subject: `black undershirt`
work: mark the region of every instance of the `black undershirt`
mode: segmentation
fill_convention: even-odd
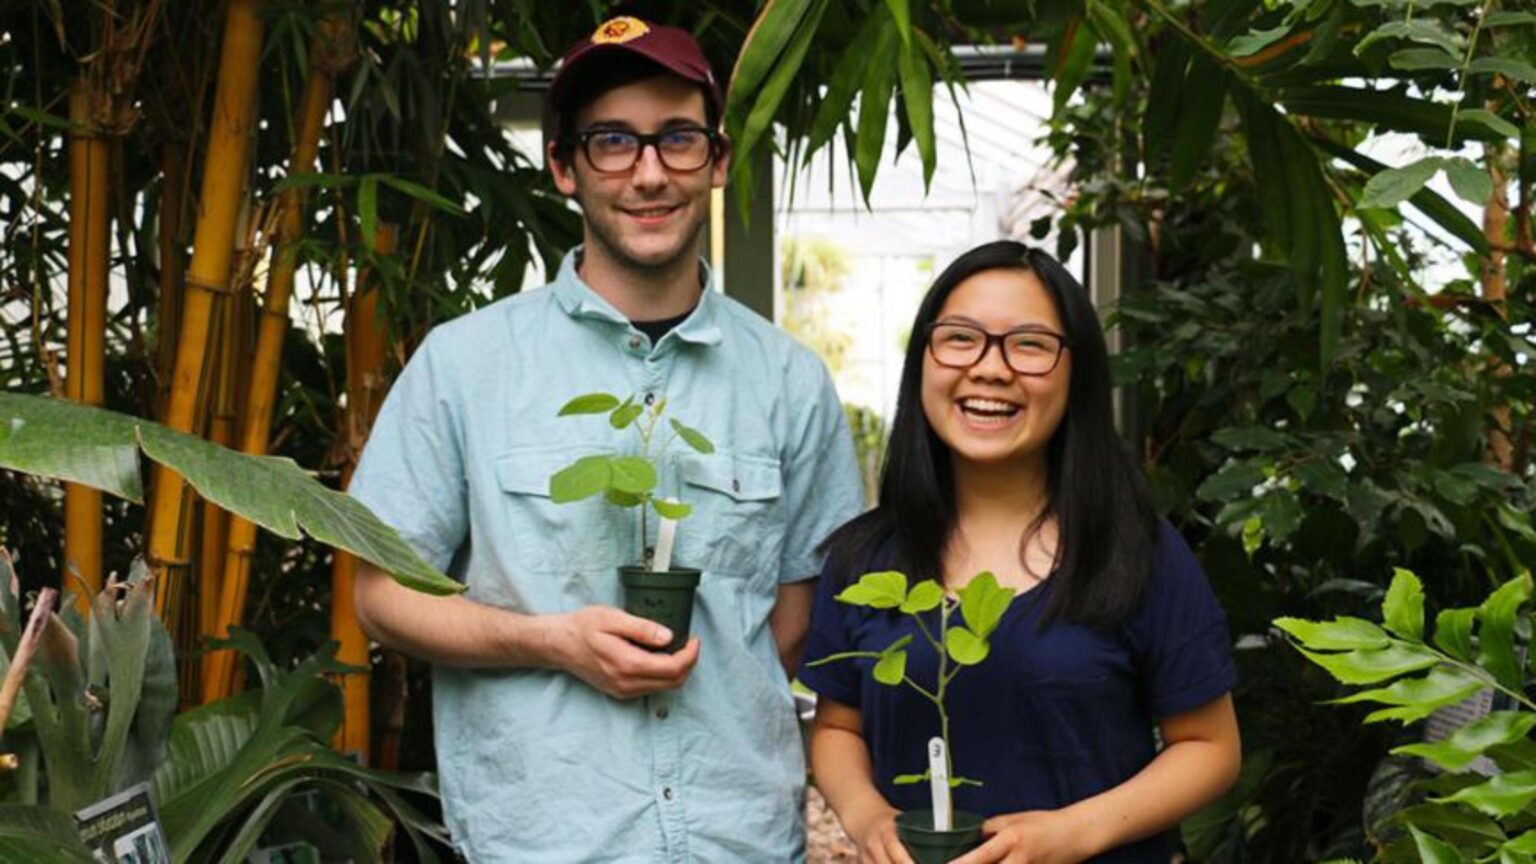
[[[633,326],[648,336],[653,346],[657,344],[669,332],[679,325],[692,314],[693,308],[680,315],[663,319],[648,321],[632,321]]]

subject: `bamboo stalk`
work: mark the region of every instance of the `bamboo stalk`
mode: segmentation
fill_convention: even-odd
[[[350,301],[345,327],[347,354],[347,396],[345,454],[342,486],[348,485],[366,437],[387,389],[385,370],[388,349],[379,324],[379,289],[373,280],[359,278],[359,288]],[[367,669],[369,662],[369,643],[356,617],[352,599],[356,575],[356,558],[337,549],[334,555],[331,615],[331,637],[339,643],[337,660]],[[341,675],[345,714],[336,742],[342,753],[366,758],[369,752],[370,730],[369,676],[367,671]],[[391,223],[379,223],[374,248],[380,256],[392,254],[398,245],[398,227]]]
[[[245,404],[240,450],[252,454],[265,454],[270,441],[272,414],[278,387],[283,342],[289,325],[288,312],[298,261],[298,247],[304,233],[305,202],[300,188],[285,189],[279,203],[281,214]],[[315,45],[300,111],[294,150],[290,160],[290,174],[310,172],[316,164],[321,130],[333,94],[335,76],[347,65],[349,52],[344,47],[350,34],[349,21],[329,17],[323,20]],[[255,524],[237,517],[229,520],[217,611],[204,633],[223,637],[230,626],[242,623],[257,532]],[[202,697],[205,704],[233,693],[237,658],[233,652],[226,650],[206,653]]]
[[[162,422],[177,431],[192,432],[198,406],[205,397],[208,345],[215,304],[229,289],[236,225],[244,194],[248,158],[255,115],[259,65],[264,34],[263,0],[231,0],[227,10],[216,95],[200,195],[192,258],[187,271],[171,387]],[[169,629],[179,649],[191,647],[186,606],[189,534],[187,485],[181,476],[157,464],[150,507],[148,557],[155,574],[156,610]]]
[[[100,97],[86,76],[76,79],[70,93],[72,129],[69,136],[71,200],[69,247],[66,397],[90,405],[102,405],[104,386],[106,306],[109,252],[108,141],[94,121],[93,102]],[[102,586],[102,492],[79,484],[65,484],[65,573],[77,576],[83,584],[74,601],[83,614],[89,614],[90,599]]]

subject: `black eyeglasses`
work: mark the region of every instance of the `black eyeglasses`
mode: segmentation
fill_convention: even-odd
[[[665,169],[676,172],[692,172],[704,168],[718,151],[718,133],[701,127],[678,127],[651,134],[644,134],[618,129],[592,129],[577,133],[576,138],[590,166],[599,173],[621,173],[634,169],[647,145],[653,147]]]
[[[928,349],[934,360],[942,366],[959,369],[968,369],[979,363],[994,344],[999,344],[1004,363],[1017,374],[1027,376],[1045,376],[1056,368],[1066,344],[1064,335],[1047,330],[1031,327],[1019,328],[999,334],[991,333],[977,326],[961,323],[935,322],[928,325]]]

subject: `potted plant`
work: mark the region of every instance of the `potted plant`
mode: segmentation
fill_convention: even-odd
[[[944,589],[936,580],[926,580],[910,586],[907,575],[897,571],[868,572],[836,596],[839,602],[876,609],[895,610],[912,618],[918,631],[938,657],[936,680],[926,685],[906,675],[908,647],[914,640],[913,634],[903,635],[879,652],[856,651],[834,654],[810,664],[815,666],[839,660],[863,658],[875,660],[872,673],[876,681],[887,686],[909,686],[936,706],[940,723],[940,734],[929,742],[926,770],[893,777],[897,786],[928,782],[932,791],[933,808],[903,811],[896,819],[898,835],[916,864],[943,864],[981,845],[983,816],[953,809],[951,790],[961,785],[982,785],[981,781],[953,774],[950,721],[945,701],[949,686],[961,669],[984,662],[990,651],[989,639],[1017,592],[999,585],[993,573],[983,571],[957,592],[958,603],[946,601]],[[935,609],[938,617],[936,629],[929,624]],[[964,623],[956,620],[957,608]]]
[[[618,568],[626,612],[663,624],[673,633],[673,640],[660,650],[672,653],[682,648],[688,640],[694,596],[700,577],[699,569],[672,565],[671,556],[677,523],[691,512],[691,507],[680,500],[656,497],[662,457],[678,438],[701,455],[715,452],[709,438],[673,418],[668,418],[671,435],[658,443],[657,439],[666,405],[665,397],[647,405],[605,393],[593,393],[574,398],[560,409],[558,416],[605,414],[615,430],[633,430],[638,439],[638,454],[605,454],[583,456],[550,477],[550,496],[555,503],[571,503],[602,493],[609,504],[639,510],[641,544],[638,563]],[[649,513],[654,509],[659,518],[655,546],[651,542]]]

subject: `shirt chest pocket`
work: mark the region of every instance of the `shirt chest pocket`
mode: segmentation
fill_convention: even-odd
[[[549,494],[550,477],[583,456],[595,452],[593,447],[561,445],[514,448],[503,452],[495,462],[498,529],[488,542],[505,545],[502,559],[512,561],[532,572],[591,573],[609,570],[638,558],[638,550],[625,550],[620,540],[629,535],[619,528],[635,511],[617,509],[598,496],[577,502],[555,504]]]
[[[775,458],[719,451],[709,454],[687,453],[676,457],[684,501],[693,507],[693,512],[679,524],[675,560],[680,565],[699,567],[708,573],[736,575],[769,574],[777,581],[785,527],[785,516],[781,502],[782,478],[780,461]]]

